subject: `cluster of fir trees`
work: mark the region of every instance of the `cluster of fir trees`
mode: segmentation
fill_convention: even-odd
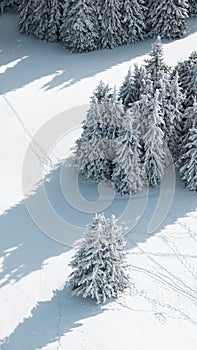
[[[76,145],[74,163],[83,177],[99,182],[105,180],[112,180],[118,190],[122,194],[136,193],[142,188],[146,178],[143,174],[143,168],[141,162],[141,147],[138,136],[134,130],[136,125],[135,120],[135,116],[131,114],[129,109],[125,112],[124,108],[121,102],[117,100],[117,96],[115,88],[112,93],[108,86],[101,82],[95,91],[90,104],[90,108],[87,115],[87,119],[83,125],[83,131],[81,137],[76,141]]]
[[[196,127],[197,75],[197,52],[191,53],[189,59],[178,63],[173,70],[165,64],[163,53],[163,48],[159,36],[152,48],[149,57],[142,66],[135,65],[132,73],[130,68],[121,86],[118,94],[102,82],[96,88],[92,97],[87,117],[83,124],[83,131],[81,136],[76,142],[74,163],[83,177],[96,181],[111,180],[117,192],[123,195],[137,193],[145,185],[155,186],[160,183],[166,168],[172,161],[180,168],[180,175],[186,187],[191,190],[197,190],[196,173],[196,138],[192,136]],[[191,178],[193,183],[191,186]]]
[[[98,49],[111,48],[121,45],[139,41],[147,37],[154,37],[159,35],[163,38],[178,38],[183,36],[186,31],[186,20],[188,16],[197,14],[197,7],[196,0],[151,0],[147,2],[144,0],[72,0],[1,0],[1,8],[5,10],[11,7],[17,9],[18,15],[18,24],[20,32],[35,36],[40,39],[52,42],[58,40],[63,42],[66,48],[73,52],[85,52]]]
[[[103,214],[96,214],[92,222],[86,227],[83,238],[80,242],[77,250],[71,262],[72,272],[69,277],[69,283],[73,291],[73,295],[81,296],[84,298],[91,297],[92,299],[96,299],[97,303],[102,303],[111,298],[115,298],[129,286],[129,279],[126,270],[126,256],[124,250],[124,241],[121,227],[117,224],[117,220],[113,214],[111,218],[106,219]]]

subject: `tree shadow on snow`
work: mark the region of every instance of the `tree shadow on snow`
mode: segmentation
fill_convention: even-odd
[[[149,53],[152,42],[156,39],[150,39],[126,46],[117,47],[112,50],[101,50],[88,53],[75,54],[67,52],[61,43],[47,43],[25,35],[21,35],[17,30],[17,16],[14,14],[5,14],[0,17],[0,66],[9,65],[5,72],[0,74],[0,94],[16,90],[34,81],[46,76],[51,76],[50,81],[42,85],[45,90],[59,87],[62,89],[70,86],[85,78],[92,77],[98,73],[110,69],[110,68],[123,62],[130,61],[138,57]],[[188,19],[188,26],[187,37],[196,31],[196,25],[195,18]],[[164,40],[165,44],[171,41]]]
[[[0,271],[0,287],[20,281],[20,279],[28,275],[33,271],[41,269],[43,265],[43,261],[51,257],[58,256],[71,248],[58,242],[58,236],[56,241],[54,231],[54,240],[50,238],[39,229],[39,223],[34,215],[30,215],[27,208],[29,202],[33,203],[41,214],[41,220],[47,223],[54,224],[50,222],[51,218],[44,210],[42,206],[42,199],[43,191],[46,191],[49,202],[52,207],[59,216],[70,223],[71,226],[76,224],[76,215],[77,217],[77,225],[82,228],[91,220],[92,214],[85,213],[82,215],[76,210],[66,201],[61,189],[60,176],[61,167],[57,167],[51,174],[46,177],[44,181],[40,182],[32,192],[33,194],[26,198],[26,202],[23,201],[8,210],[0,216],[0,258],[4,258],[2,269]],[[97,196],[97,191],[94,184],[89,187],[96,191],[92,196]],[[58,232],[59,226],[56,227]],[[65,236],[69,233],[66,231]]]
[[[49,82],[45,83],[42,88],[46,90],[59,87],[64,88],[68,87],[76,83],[85,78],[92,77],[98,73],[109,69],[114,66],[126,61],[130,61],[149,52],[153,39],[147,39],[145,44],[141,42],[127,46],[116,48],[112,50],[101,50],[88,53],[74,54],[67,51],[61,43],[47,43],[21,34],[17,32],[17,16],[13,14],[5,14],[0,17],[0,65],[3,66],[9,64],[5,72],[0,75],[1,94],[16,90],[30,83],[43,77],[52,75]]]
[[[50,257],[57,256],[68,249],[64,246],[52,240],[42,233],[32,220],[28,213],[24,201],[0,217],[1,246],[0,251],[0,256],[5,258],[0,275],[1,286],[18,281],[25,276],[36,270],[42,269],[44,260]],[[85,301],[80,298],[71,297],[69,289],[65,286],[63,290],[56,291],[50,301],[39,302],[36,307],[32,310],[30,317],[25,319],[19,324],[11,335],[5,339],[5,342],[1,348],[6,350],[15,349],[17,350],[22,349],[26,350],[41,349],[43,346],[56,341],[67,332],[81,325],[80,320],[96,315],[105,310],[95,305],[95,302],[87,300]],[[175,189],[173,201],[169,208],[169,211],[163,219],[156,231],[151,234],[147,233],[151,218],[156,207],[161,194],[160,186],[150,190],[148,196],[148,200],[144,212],[141,213],[141,218],[137,218],[138,212],[133,218],[137,223],[126,236],[126,249],[130,250],[141,242],[146,241],[150,236],[166,227],[168,225],[175,223],[178,218],[184,217],[191,212],[196,210],[197,206],[197,198],[196,193],[192,193],[184,189],[179,179],[177,179]],[[93,214],[83,212],[73,208],[66,200],[62,192],[60,181],[60,174],[62,166],[51,173],[47,178],[39,187],[31,197],[38,200],[37,204],[39,207],[39,193],[44,185],[47,196],[53,207],[59,215],[73,224],[77,223],[79,226],[83,227],[90,221]],[[128,198],[116,195],[114,200],[104,212],[108,216],[114,213],[118,218],[128,205]],[[83,180],[79,178],[79,188],[81,193],[87,200],[92,201],[96,200],[99,195],[97,185]],[[143,191],[133,200],[133,212],[135,212],[135,204],[138,199],[143,202],[147,196]],[[167,191],[171,190],[167,183],[165,190]],[[129,225],[129,215],[127,224]]]
[[[32,316],[26,319],[20,324],[18,326],[10,337],[5,339],[1,349],[4,350],[9,350],[13,349],[17,350],[22,349],[30,350],[41,349],[45,346],[51,343],[56,342],[64,335],[68,332],[72,332],[76,328],[81,326],[82,324],[81,320],[97,315],[104,311],[102,307],[95,304],[95,302],[89,299],[85,300],[75,297],[71,297],[71,292],[68,287],[64,287],[61,291],[55,291],[51,301],[40,302],[32,311]],[[78,344],[78,348],[80,349],[81,344]]]
[[[133,229],[126,236],[126,249],[131,249],[137,245],[141,242],[144,242],[150,238],[150,237],[166,228],[167,226],[175,224],[178,220],[190,215],[194,215],[194,213],[197,209],[197,196],[195,192],[192,192],[185,189],[180,179],[179,175],[177,171],[175,173],[175,181],[170,177],[171,173],[171,167],[166,170],[166,173],[162,182],[164,186],[160,185],[156,187],[149,190],[147,203],[145,209],[140,218]]]

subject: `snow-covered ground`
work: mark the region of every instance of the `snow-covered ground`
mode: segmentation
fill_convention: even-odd
[[[134,45],[85,54],[68,54],[61,45],[44,43],[19,34],[16,28],[16,16],[9,14],[0,17],[0,159],[1,163],[0,184],[0,350],[56,350],[109,350],[113,349],[158,350],[193,350],[197,348],[196,326],[197,322],[197,263],[197,195],[185,190],[179,180],[175,180],[173,167],[168,170],[160,187],[143,192],[131,199],[118,196],[109,188],[79,181],[72,169],[65,163],[56,169],[55,165],[68,156],[76,138],[80,133],[80,123],[85,116],[90,95],[98,82],[102,79],[112,85],[120,84],[129,67],[145,58],[149,51],[152,39]],[[131,289],[115,301],[99,306],[93,301],[72,297],[66,283],[70,268],[68,264],[73,253],[72,245],[96,210],[104,210],[106,215],[114,213],[124,225],[131,279]],[[164,42],[165,57],[168,64],[175,65],[179,59],[185,59],[197,46],[197,18],[189,19],[189,31],[186,37],[176,41]],[[51,172],[44,182],[40,182],[50,168]]]

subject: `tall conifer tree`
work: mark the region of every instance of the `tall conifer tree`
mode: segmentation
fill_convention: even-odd
[[[144,151],[143,160],[145,173],[147,177],[150,186],[155,186],[160,183],[165,171],[166,161],[166,148],[164,138],[164,134],[161,128],[161,123],[162,121],[160,113],[160,109],[158,100],[159,92],[160,91],[156,90],[153,101],[153,105],[151,109],[146,117],[145,131],[142,137],[144,144]]]
[[[185,139],[185,141],[183,145],[183,153],[181,165],[179,172],[182,181],[183,181],[184,185],[188,190],[195,191],[197,192],[197,114],[196,117],[193,121],[192,125],[189,129]],[[188,109],[188,115],[191,111],[193,113],[192,109]],[[192,117],[193,119],[193,114]]]
[[[163,38],[179,38],[183,36],[186,32],[186,20],[188,16],[188,0],[155,0],[151,2],[151,8],[149,12],[148,23],[149,33],[147,34],[151,37],[155,37],[159,35]]]
[[[73,52],[86,52],[98,49],[99,45],[99,37],[96,8],[94,2],[90,0],[67,0],[64,5],[62,23],[60,30],[60,38],[64,43],[66,48]]]
[[[122,2],[121,11],[122,16],[123,34],[123,42],[126,43],[138,42],[139,40],[143,40],[145,35],[145,8],[144,4],[146,2],[143,0],[126,0]]]
[[[111,49],[122,44],[123,42],[123,28],[121,18],[121,1],[119,0],[102,0],[101,13],[101,29],[100,33],[101,41],[101,48],[106,49],[104,48]]]

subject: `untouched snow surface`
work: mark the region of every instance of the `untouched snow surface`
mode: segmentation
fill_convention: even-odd
[[[61,45],[44,43],[19,34],[16,29],[16,16],[9,14],[0,17],[0,142],[1,148],[0,195],[0,350],[56,350],[109,350],[113,349],[158,350],[193,350],[197,348],[197,285],[196,259],[197,255],[197,195],[184,190],[172,167],[168,169],[160,187],[145,191],[132,198],[121,197],[114,194],[111,188],[87,183],[78,178],[68,165],[71,147],[80,133],[80,122],[84,119],[90,94],[101,79],[112,85],[120,84],[129,67],[145,58],[149,51],[152,39],[134,45],[85,54],[68,54]],[[107,216],[115,213],[124,227],[132,287],[116,300],[99,307],[94,301],[72,297],[66,283],[70,269],[68,265],[73,253],[73,243],[81,234],[83,228],[91,219],[94,212],[103,210]],[[197,46],[197,18],[189,19],[188,36],[176,41],[164,42],[165,57],[168,64],[175,65],[179,59],[185,59]]]

